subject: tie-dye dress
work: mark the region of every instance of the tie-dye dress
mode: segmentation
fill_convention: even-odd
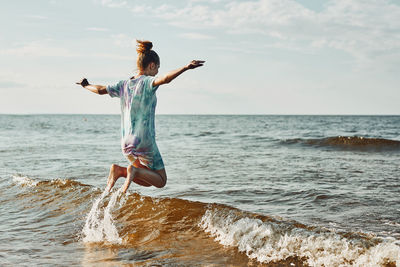
[[[129,161],[133,162],[139,160],[141,164],[153,170],[159,170],[164,168],[164,164],[155,141],[155,110],[157,101],[156,94],[157,87],[153,87],[153,82],[156,77],[142,75],[134,79],[120,81],[114,85],[110,85],[106,87],[108,94],[112,97],[119,97],[121,102],[121,128],[122,134],[121,143],[122,151]]]

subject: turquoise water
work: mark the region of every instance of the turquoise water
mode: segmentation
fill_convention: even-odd
[[[167,187],[161,189],[130,186],[130,196],[119,196],[112,217],[124,248],[111,246],[117,256],[109,256],[116,265],[127,263],[196,266],[210,264],[223,265],[268,264],[282,260],[286,265],[294,256],[296,264],[317,265],[323,261],[328,266],[361,262],[375,264],[400,262],[400,116],[244,116],[157,115],[156,120],[157,143],[164,160],[168,177]],[[104,249],[105,244],[89,246],[92,254],[87,255],[88,247],[81,234],[90,209],[106,184],[109,166],[113,163],[128,165],[120,150],[120,115],[0,115],[0,170],[2,191],[0,195],[1,210],[0,221],[1,226],[0,265],[20,263],[22,253],[33,264],[59,263],[83,265],[94,263],[95,251]],[[144,259],[131,235],[134,231],[126,226],[131,219],[123,219],[124,202],[144,201],[148,198],[170,207],[174,203],[180,207],[180,213],[193,209],[197,211],[191,226],[201,238],[221,250],[219,256],[211,256],[202,262],[194,252],[185,248],[186,258],[155,252]],[[278,220],[276,235],[293,237],[299,229],[308,229],[302,234],[312,239],[314,243],[298,243],[290,254],[283,253],[284,247],[266,252],[267,243],[256,242],[257,234],[233,241],[230,236],[247,225],[262,226],[270,220]],[[349,256],[340,262],[339,252],[330,250],[313,239],[322,238],[332,246],[337,233],[346,245],[361,242],[366,251],[358,254],[350,249]],[[306,254],[301,248],[313,247],[327,251],[323,255],[316,253]],[[228,247],[238,255],[220,258]],[[240,242],[245,243],[258,253],[241,250]],[[150,247],[161,251],[156,240],[146,236],[153,242]],[[164,214],[163,220],[169,224],[169,216],[179,216]],[[284,226],[288,223],[293,227],[289,234]],[[177,227],[174,239],[183,234]],[[115,190],[123,184],[122,178],[117,184]],[[365,261],[361,256],[374,255]],[[218,219],[231,220],[229,225]],[[254,216],[260,216],[261,225]],[[172,246],[168,251],[179,249]],[[194,238],[192,243],[201,242]],[[241,226],[242,220],[249,220]],[[66,227],[63,232],[58,227]]]

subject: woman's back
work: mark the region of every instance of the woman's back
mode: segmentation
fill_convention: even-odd
[[[155,111],[157,100],[155,93],[157,88],[152,86],[154,77],[142,75],[132,79],[118,82],[117,84],[111,86],[107,86],[107,90],[111,97],[119,97],[121,101],[121,124],[122,136],[121,145],[125,154],[131,154],[135,152],[143,155],[155,149],[156,148],[155,137]]]

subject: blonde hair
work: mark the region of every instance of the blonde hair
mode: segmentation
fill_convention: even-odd
[[[160,59],[157,53],[153,50],[152,49],[153,45],[152,42],[148,41],[136,40],[137,42],[137,46],[136,50],[138,54],[137,63],[137,69],[142,70],[146,69],[149,64],[153,62],[154,63],[159,65],[160,63]]]

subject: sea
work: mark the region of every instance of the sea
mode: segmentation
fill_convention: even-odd
[[[125,178],[120,178],[110,193],[104,192],[111,163],[128,167],[128,161],[123,157],[120,146],[120,115],[87,115],[0,115],[0,266],[400,266],[400,116],[228,115],[156,115],[156,140],[165,163],[168,180],[165,188],[143,187],[133,183],[125,195],[120,191]]]

